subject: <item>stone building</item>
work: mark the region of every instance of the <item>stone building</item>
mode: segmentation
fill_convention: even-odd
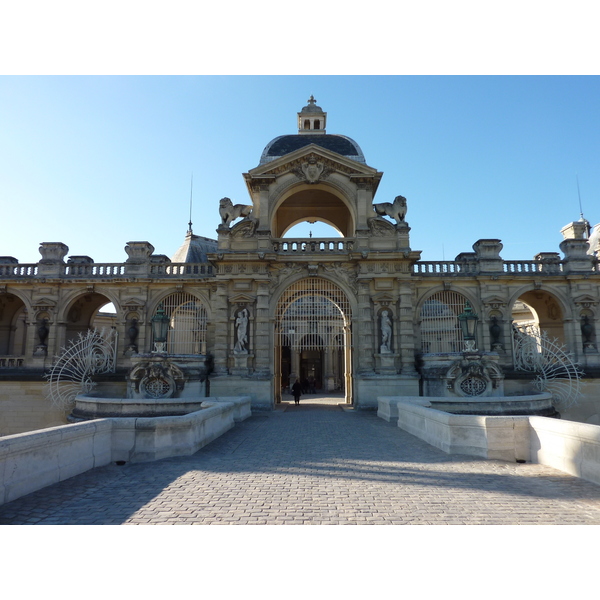
[[[88,256],[70,256],[64,243],[41,243],[38,264],[22,264],[12,257],[0,257],[0,435],[62,423],[65,416],[50,407],[43,393],[43,376],[63,347],[90,327],[108,325],[117,329],[117,366],[115,374],[102,380],[109,389],[124,391],[134,356],[153,350],[151,320],[161,309],[170,319],[167,353],[179,356],[210,355],[215,368],[209,378],[211,396],[251,394],[254,408],[273,408],[295,378],[311,381],[317,390],[340,392],[356,408],[375,408],[380,395],[426,395],[437,386],[430,375],[446,368],[444,394],[493,394],[499,381],[504,394],[519,393],[532,379],[515,369],[514,323],[529,323],[567,347],[584,372],[590,389],[594,389],[600,365],[596,335],[600,299],[599,226],[590,234],[587,222],[579,220],[563,227],[562,257],[556,252],[543,252],[528,260],[506,261],[501,258],[502,241],[482,238],[453,261],[420,261],[420,251],[411,249],[405,197],[374,202],[383,173],[368,165],[359,145],[349,137],[326,133],[327,115],[312,98],[298,114],[297,133],[279,136],[265,146],[257,166],[244,173],[250,201],[242,206],[224,198],[220,201],[217,241],[194,235],[190,226],[183,244],[171,258],[157,254],[147,241],[131,241],[125,247],[128,258],[121,264],[98,263]],[[453,387],[450,365],[466,350],[459,317],[468,305],[479,319],[472,348],[485,355],[487,378],[473,373]],[[285,236],[293,226],[304,221],[327,223],[340,233],[338,237],[296,239]],[[600,410],[590,394],[576,418],[600,423]],[[101,312],[109,302],[116,307],[114,317]]]

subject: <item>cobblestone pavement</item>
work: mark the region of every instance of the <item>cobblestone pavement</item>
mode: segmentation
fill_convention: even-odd
[[[167,459],[150,463],[105,466],[49,487],[0,507],[0,524],[399,524],[600,524],[600,487],[544,466],[480,460],[458,455],[447,455],[377,417],[373,412],[343,410],[334,399],[316,401],[308,396],[299,407],[287,402],[270,413],[257,413],[192,456]]]

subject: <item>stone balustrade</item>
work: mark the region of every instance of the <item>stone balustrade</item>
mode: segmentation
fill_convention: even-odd
[[[272,240],[273,246],[273,250],[278,253],[292,254],[297,253],[303,254],[344,253],[351,252],[354,248],[355,239],[341,238],[283,238]]]
[[[3,355],[5,356],[0,356],[0,368],[18,368],[23,366],[25,358],[24,356],[9,356]]]
[[[116,279],[130,276],[131,267],[126,263],[88,263],[84,264],[72,263],[58,265],[57,277],[67,279]],[[148,264],[146,272],[140,271],[133,274],[137,277],[146,275],[153,278],[188,278],[208,277],[214,274],[214,267],[207,263],[166,263],[164,264]],[[0,264],[0,279],[25,279],[40,276],[37,264]]]

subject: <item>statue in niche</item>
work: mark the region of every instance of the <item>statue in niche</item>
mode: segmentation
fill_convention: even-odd
[[[39,342],[39,347],[47,347],[46,341],[49,333],[48,323],[48,319],[42,319],[37,331]]]
[[[391,353],[391,347],[392,325],[388,310],[384,310],[381,314],[380,320],[381,336],[381,340],[380,353],[382,354]]]
[[[130,320],[130,325],[128,329],[127,333],[129,340],[128,350],[132,351],[137,352],[137,347],[136,342],[139,332],[138,326],[138,322],[136,318]]]
[[[236,326],[236,336],[237,340],[235,344],[234,351],[240,353],[247,353],[248,334],[247,336],[249,315],[248,309],[245,308],[239,312],[235,322]]]
[[[501,327],[496,316],[493,316],[489,327],[491,342],[491,346],[492,350],[500,350],[503,348],[502,344],[500,340],[502,331]]]
[[[594,326],[590,321],[589,316],[585,315],[582,319],[581,325],[581,329],[583,340],[583,345],[584,349],[595,349],[595,345],[593,341],[594,333]]]

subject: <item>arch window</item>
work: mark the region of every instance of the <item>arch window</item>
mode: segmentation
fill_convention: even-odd
[[[310,128],[310,122],[307,118],[304,122],[304,128],[305,130],[309,130]]]
[[[459,293],[447,290],[435,293],[425,301],[422,307],[420,316],[421,346],[423,353],[449,353],[462,352],[464,345],[464,341],[458,317],[464,310],[467,298]]]
[[[319,130],[320,128],[320,121],[319,119],[315,119],[314,124],[314,128],[315,130]]]
[[[207,312],[205,307],[199,299],[189,293],[177,292],[166,297],[161,303],[164,311],[170,320],[170,325],[167,340],[167,353],[172,354],[189,355],[206,354],[206,348]]]

